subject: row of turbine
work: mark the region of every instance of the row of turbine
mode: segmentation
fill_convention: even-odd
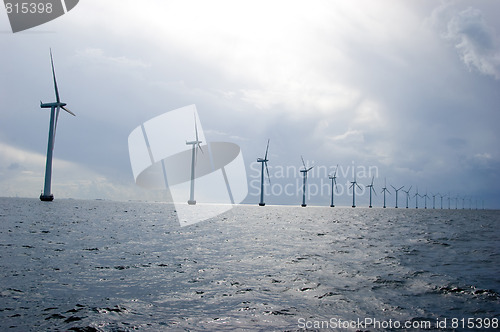
[[[268,153],[270,140],[268,139],[266,150],[264,158],[258,158],[257,161],[261,163],[261,189],[259,206],[265,206],[264,197],[264,165],[266,170],[268,179],[270,184],[270,177],[267,163],[268,161]],[[303,174],[302,197],[302,207],[306,207],[307,174],[314,166],[307,167],[302,156],[300,157],[304,168],[299,171]],[[397,188],[391,185],[395,192],[395,208],[398,208],[398,195],[401,190],[406,194],[406,208],[409,208],[409,202],[412,196],[410,194],[412,187],[411,185],[408,190],[404,190],[404,186]],[[331,202],[330,207],[335,207],[334,203],[335,191],[338,193],[337,185],[336,181],[337,177],[338,164],[334,173],[328,176],[331,181]],[[356,187],[362,189],[356,181],[356,175],[354,172],[354,181],[351,181],[350,190],[352,187],[352,208],[356,207]],[[441,209],[443,209],[443,198],[448,197],[448,209],[450,209],[451,194],[444,194],[437,193],[431,195],[433,199],[433,209],[436,209],[435,200],[436,196],[439,196],[441,201]],[[427,209],[427,201],[430,197],[427,192],[423,195],[419,194],[417,186],[416,192],[413,196],[415,199],[415,208],[418,209],[418,199],[419,197],[424,199],[424,209]],[[374,175],[370,184],[365,186],[369,189],[369,208],[372,208],[372,191],[376,196],[377,194],[374,187]],[[387,187],[385,180],[381,193],[383,193],[383,208],[386,208],[386,193],[392,194]],[[465,209],[465,202],[466,196],[461,197],[457,195],[454,197],[455,201],[455,209],[458,209],[458,199],[462,197],[462,209]],[[469,197],[469,208],[472,209],[472,197]],[[476,211],[477,209],[477,201],[476,199]],[[483,202],[483,210],[484,208],[484,200]]]

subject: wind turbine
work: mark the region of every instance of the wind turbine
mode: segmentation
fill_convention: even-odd
[[[448,209],[451,209],[451,194],[449,191],[448,198]]]
[[[54,85],[56,100],[56,102],[50,103],[42,103],[40,100],[40,108],[51,108],[50,117],[50,121],[48,138],[47,155],[46,162],[45,179],[43,193],[41,193],[40,198],[41,201],[51,201],[55,198],[51,192],[52,161],[54,144],[59,113],[61,108],[72,115],[74,116],[76,115],[65,107],[67,104],[60,101],[60,98],[57,85],[52,54],[50,49],[50,53],[52,69]]]
[[[390,195],[390,191],[387,189],[386,184],[386,177],[385,180],[384,188],[382,188],[382,192],[384,193],[384,203],[383,208],[386,208],[386,193],[387,191]]]
[[[427,189],[425,194],[426,195],[420,196],[424,198],[425,206],[424,208],[427,209],[427,200],[429,197],[427,193]]]
[[[352,207],[354,208],[356,207],[355,202],[355,187],[356,185],[359,189],[363,189],[357,184],[356,179],[356,174],[354,174],[354,181],[351,182],[351,186],[348,188],[352,188],[353,190],[353,202]]]
[[[306,166],[303,158],[301,155],[302,164],[303,162],[304,169],[300,170],[301,173],[303,173],[303,198],[301,206],[304,207],[306,207],[307,206],[305,202],[306,185],[307,177],[307,173],[315,166],[312,166],[308,168]]]
[[[398,189],[397,190],[394,186],[390,185],[394,188],[396,195],[396,203],[395,208],[398,208],[398,194],[399,190],[400,190],[404,188],[404,186],[402,186]]]
[[[259,206],[265,206],[264,199],[264,165],[265,165],[268,177],[269,182],[270,184],[270,178],[267,164],[268,160],[267,158],[268,154],[269,142],[270,140],[268,139],[266,151],[265,156],[264,158],[258,158],[257,161],[261,163],[261,188],[260,201]]]
[[[329,179],[333,180],[332,181],[331,194],[331,203],[330,207],[335,207],[334,202],[334,187],[338,194],[338,191],[336,181],[336,175],[338,168],[338,164],[336,168],[336,169],[333,175],[329,175]]]
[[[435,197],[440,195],[441,194],[437,193],[432,195],[433,199],[433,209],[435,209]]]
[[[406,191],[404,190],[402,191],[406,193],[406,208],[410,207],[409,206],[409,199],[410,195],[409,193],[411,190],[412,186],[410,186],[410,188]]]
[[[196,200],[194,199],[194,195],[195,173],[195,163],[197,159],[197,154],[198,148],[203,154],[203,149],[202,151],[200,144],[203,142],[199,140],[197,128],[196,116],[194,117],[195,131],[195,135],[196,139],[193,141],[186,141],[186,145],[192,145],[192,154],[191,171],[190,192],[190,197],[188,201],[189,206],[190,205],[194,205],[196,204]]]
[[[418,197],[422,197],[423,196],[419,195],[418,191],[418,187],[416,187],[416,194],[414,196],[416,200],[416,209],[418,209]]]
[[[440,196],[441,202],[441,209],[443,209],[443,197],[444,197],[448,196],[446,195],[437,194]]]
[[[374,177],[373,175],[371,184],[366,186],[366,187],[371,189],[369,189],[370,191],[370,199],[369,208],[372,208],[372,190],[376,196],[376,192],[373,186]]]

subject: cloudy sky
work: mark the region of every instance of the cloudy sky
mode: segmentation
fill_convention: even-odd
[[[26,31],[12,34],[5,9],[0,11],[0,102],[0,196],[38,197],[43,185],[49,112],[39,107],[39,101],[53,102],[49,48],[53,50],[61,97],[78,117],[61,114],[54,152],[53,192],[56,198],[165,199],[161,194],[141,189],[135,185],[128,153],[128,136],[134,128],[153,117],[195,103],[208,141],[231,141],[241,147],[248,176],[249,194],[245,202],[258,202],[258,166],[255,158],[263,157],[268,137],[271,181],[266,199],[267,204],[300,204],[300,156],[315,167],[310,175],[310,205],[329,204],[328,175],[338,163],[339,205],[350,205],[352,197],[347,189],[354,167],[359,184],[369,184],[373,174],[376,191],[375,206],[381,206],[381,191],[386,177],[388,185],[412,187],[412,191],[465,196],[466,207],[478,201],[479,207],[500,208],[500,130],[500,2],[494,1],[284,1],[178,1],[82,0],[72,11],[54,21]],[[369,192],[359,190],[358,205],[367,205]],[[395,205],[392,193],[388,205]]]

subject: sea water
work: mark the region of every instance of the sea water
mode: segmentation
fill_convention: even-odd
[[[173,205],[161,203],[59,200],[49,203],[35,199],[3,198],[0,202],[0,331],[150,331],[173,330],[208,331],[233,330],[416,330],[463,330],[468,328],[494,330],[500,316],[500,211],[480,210],[403,209],[272,206],[238,206],[222,215],[188,227],[179,227]]]

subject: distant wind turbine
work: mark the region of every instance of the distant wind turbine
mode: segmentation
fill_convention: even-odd
[[[304,169],[300,170],[301,173],[303,173],[303,198],[301,206],[304,207],[306,207],[307,206],[305,202],[306,193],[306,189],[307,173],[315,166],[312,166],[308,168],[306,166],[303,158],[301,155],[302,164],[303,162]]]
[[[374,175],[372,178],[371,184],[366,186],[366,187],[371,189],[369,189],[370,191],[370,196],[369,200],[370,200],[369,204],[369,208],[372,208],[372,190],[376,196],[376,192],[373,185],[374,179]]]
[[[438,193],[434,194],[432,194],[433,200],[433,209],[435,209],[435,197],[441,195]]]
[[[338,192],[336,181],[336,175],[338,168],[338,164],[336,168],[336,169],[333,175],[334,176],[330,175],[329,174],[329,178],[332,182],[331,191],[331,203],[330,207],[335,207],[334,202],[334,189]]]
[[[451,209],[451,194],[449,191],[448,198],[448,209]]]
[[[429,197],[427,193],[427,189],[425,195],[421,196],[424,198],[425,206],[424,204],[424,209],[427,209],[427,199],[429,199]]]
[[[384,196],[384,201],[383,208],[386,208],[386,193],[387,191],[390,195],[390,191],[387,189],[386,184],[386,179],[385,177],[384,187],[381,192],[383,192]]]
[[[444,197],[448,196],[446,195],[437,194],[440,196],[441,202],[441,209],[443,209],[443,197]]]
[[[60,100],[54,67],[53,59],[51,49],[50,53],[52,69],[56,102],[50,103],[44,103],[40,102],[40,108],[51,108],[50,116],[50,120],[47,153],[46,162],[45,179],[43,192],[40,196],[40,201],[53,201],[54,197],[51,191],[52,162],[53,152],[56,132],[59,113],[61,108],[70,114],[74,116],[76,115],[64,106],[68,105],[60,101]]]
[[[355,202],[355,189],[356,185],[359,189],[363,189],[357,184],[356,178],[356,174],[354,174],[354,181],[351,182],[351,186],[348,188],[352,188],[353,192],[353,200],[352,207],[354,208],[356,207]]]
[[[270,140],[268,139],[266,150],[264,158],[258,158],[257,161],[261,163],[261,188],[260,201],[259,206],[265,206],[264,199],[264,164],[266,169],[269,182],[270,184],[270,179],[267,162],[269,161],[268,158],[267,160],[269,144]]]
[[[189,206],[190,205],[194,205],[196,204],[196,200],[194,199],[194,195],[195,173],[195,165],[197,158],[198,148],[203,154],[203,149],[202,151],[200,144],[203,142],[199,140],[197,128],[196,116],[194,117],[195,131],[195,138],[197,138],[193,141],[186,141],[186,145],[192,145],[192,154],[191,171],[190,192],[190,197],[188,201]]]
[[[394,188],[396,195],[396,203],[395,208],[398,208],[398,194],[399,190],[400,190],[404,188],[404,186],[402,186],[398,189],[397,190],[394,186],[390,185]]]
[[[418,187],[416,187],[416,192],[414,196],[416,200],[416,207],[414,208],[418,209],[418,197],[422,197],[418,192]]]
[[[410,194],[409,194],[411,190],[412,186],[410,186],[410,188],[406,191],[404,190],[402,191],[406,193],[406,208],[409,208],[409,202]]]

